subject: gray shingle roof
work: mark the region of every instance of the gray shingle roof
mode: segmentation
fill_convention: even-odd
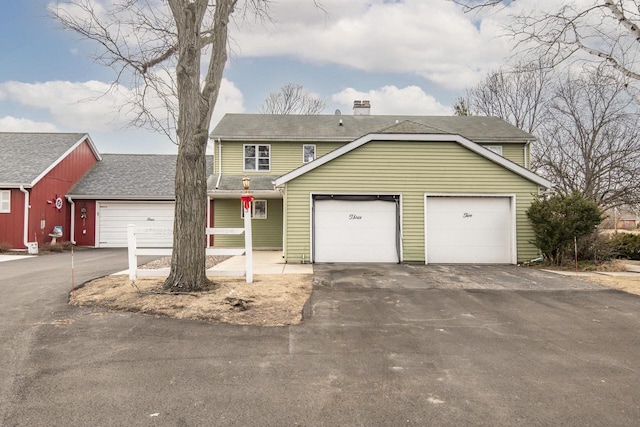
[[[78,133],[10,133],[0,132],[0,184],[25,185],[32,185],[39,176],[58,161],[67,151],[84,138],[88,138],[88,134]]]
[[[273,182],[279,176],[277,175],[249,175],[250,180],[250,191],[274,191],[274,186]],[[244,175],[229,175],[223,174],[220,180],[220,184],[217,190],[224,191],[232,191],[243,192],[243,188],[242,179]],[[216,191],[215,187],[218,179],[218,175],[215,175],[209,188],[210,191]]]
[[[174,185],[177,155],[131,154],[102,154],[102,161],[97,163],[68,193],[71,197],[78,198],[119,199],[174,199]],[[207,170],[210,171],[212,167],[212,157],[207,156]]]
[[[407,120],[433,129],[425,129],[425,133],[438,133],[457,134],[478,143],[500,142],[505,143],[522,143],[535,137],[496,117],[472,116],[433,116],[357,115],[277,115],[255,114],[226,114],[211,133],[211,138],[229,140],[277,140],[286,141],[313,140],[317,141],[324,140],[351,141],[370,133],[376,133]],[[410,129],[414,132],[418,129],[413,124]]]

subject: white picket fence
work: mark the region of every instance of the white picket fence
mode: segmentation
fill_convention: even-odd
[[[129,276],[130,280],[134,280],[138,277],[160,277],[168,275],[170,269],[164,269],[144,270],[138,269],[137,257],[145,255],[160,256],[170,256],[172,253],[172,247],[148,248],[138,248],[136,236],[142,234],[166,234],[174,232],[170,229],[165,228],[143,227],[137,227],[131,224],[127,227]],[[228,255],[233,256],[242,255],[246,255],[246,264],[245,275],[247,283],[253,283],[252,248],[252,241],[249,224],[248,231],[250,232],[245,234],[245,248],[206,248],[206,255]],[[239,235],[245,233],[245,228],[217,228],[206,228],[207,239],[209,235]],[[216,276],[227,275],[233,272],[216,271]]]

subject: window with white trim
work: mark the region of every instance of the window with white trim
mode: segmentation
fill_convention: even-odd
[[[243,147],[243,162],[244,171],[248,172],[261,171],[270,171],[270,145],[249,145],[245,144]]]
[[[252,219],[267,219],[267,200],[253,200],[251,203],[251,210],[252,216],[251,214]],[[243,203],[241,203],[241,217],[244,218],[244,210]]]
[[[316,159],[316,146],[312,144],[304,144],[303,147],[303,163],[308,163]]]
[[[496,145],[492,145],[488,146],[486,146],[484,147],[495,153],[502,156],[502,146]]]
[[[11,198],[11,190],[4,190],[0,191],[0,213],[10,213],[11,209],[10,210]]]

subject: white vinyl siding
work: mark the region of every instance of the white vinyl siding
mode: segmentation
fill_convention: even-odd
[[[0,191],[0,213],[10,213],[11,211],[11,190],[4,190]]]

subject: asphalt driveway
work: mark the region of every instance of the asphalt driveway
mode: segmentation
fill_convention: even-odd
[[[2,356],[2,367],[10,361],[9,378],[3,378],[0,394],[0,425],[18,425],[232,425],[237,426],[332,425],[597,425],[636,426],[640,417],[640,298],[551,274],[512,267],[392,266],[316,266],[316,283],[305,322],[300,326],[271,328],[247,327],[158,318],[128,313],[102,313],[65,305],[68,281],[50,271],[49,286],[39,286],[29,278],[35,272],[42,257],[0,286],[0,329],[4,343],[7,321],[19,329],[12,343],[19,348],[11,357]],[[2,264],[13,269],[24,260]],[[126,255],[115,268],[126,268]],[[7,304],[4,295],[13,295]]]

